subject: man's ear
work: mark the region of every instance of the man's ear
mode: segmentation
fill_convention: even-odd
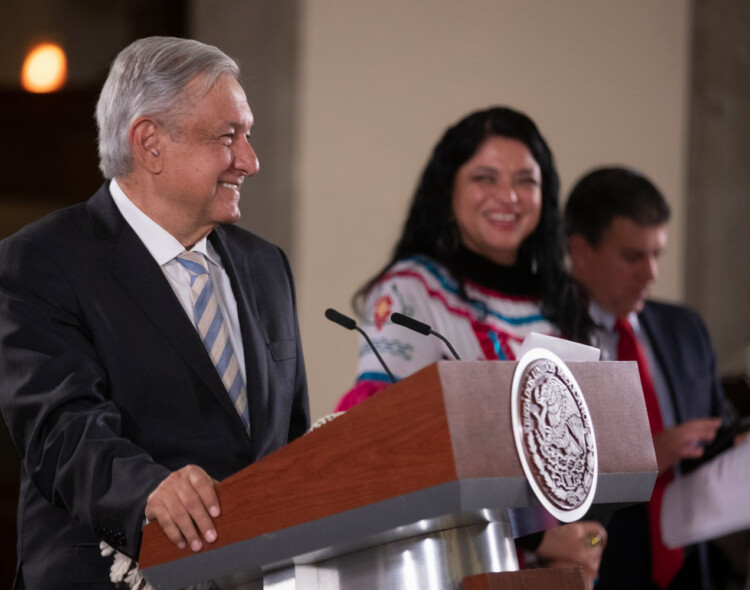
[[[135,162],[153,174],[158,174],[162,171],[163,164],[160,129],[153,119],[146,117],[140,117],[131,125],[129,133],[129,141]]]
[[[581,234],[573,234],[568,239],[568,245],[569,253],[573,274],[576,276],[585,271],[592,248],[585,237]]]

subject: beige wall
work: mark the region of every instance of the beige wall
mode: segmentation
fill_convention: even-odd
[[[537,122],[556,155],[564,192],[590,166],[616,162],[642,169],[664,190],[674,210],[670,245],[656,292],[661,298],[682,299],[683,207],[689,27],[689,3],[685,0],[602,2],[598,0],[467,0],[450,2],[431,0],[381,0],[372,3],[349,0],[307,0],[300,3],[300,73],[298,107],[298,192],[294,211],[295,259],[299,307],[314,419],[330,411],[338,397],[353,384],[356,362],[356,336],[324,320],[323,312],[329,305],[348,313],[350,294],[385,262],[400,229],[414,184],[431,148],[446,126],[470,111],[493,104],[505,104],[524,110]]]
[[[399,232],[414,184],[432,146],[446,126],[472,110],[502,103],[524,110],[535,119],[556,154],[564,191],[590,166],[618,162],[642,169],[663,188],[675,210],[671,241],[656,294],[673,299],[683,299],[684,186],[689,22],[689,0],[633,0],[609,2],[598,0],[379,0],[375,3],[361,0],[193,0],[192,7],[192,33],[240,58],[247,79],[246,86],[258,123],[254,134],[262,163],[261,174],[243,188],[243,225],[282,245],[290,254],[297,280],[300,316],[310,382],[313,417],[324,415],[352,383],[356,364],[356,336],[324,320],[323,312],[329,305],[348,313],[350,294],[384,263]],[[88,11],[62,8],[62,0],[33,0],[32,10],[3,9],[13,30],[86,31],[98,52],[79,50],[94,59],[71,55],[71,63],[82,63],[72,83],[88,81],[124,43],[121,9],[86,1]],[[0,62],[0,85],[14,85],[21,56],[18,43]],[[20,39],[5,28],[9,42]]]
[[[685,230],[690,237],[685,246],[686,273],[686,300],[700,310],[710,330],[721,373],[743,373],[750,377],[750,307],[747,296],[750,291],[750,265],[743,260],[750,247],[750,207],[746,204],[750,190],[750,174],[746,160],[750,152],[750,79],[747,75],[750,52],[750,4],[745,0],[726,0],[707,2],[695,0],[692,22],[693,33],[690,123],[690,153],[688,159],[688,219]],[[739,408],[743,402],[735,400]]]

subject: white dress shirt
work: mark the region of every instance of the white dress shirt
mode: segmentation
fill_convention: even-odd
[[[635,312],[631,312],[627,317],[642,348],[648,364],[649,371],[657,396],[664,428],[670,428],[676,425],[675,411],[671,398],[666,378],[658,362],[650,341],[645,331],[639,324],[638,317]],[[601,360],[617,360],[617,347],[620,335],[614,330],[616,319],[614,315],[606,311],[592,301],[589,307],[589,313],[596,326],[593,345],[599,347],[602,353]]]
[[[162,270],[188,317],[194,323],[194,309],[190,286],[190,273],[176,259],[185,249],[178,240],[139,209],[125,194],[113,178],[110,184],[110,192],[117,207],[124,218],[138,236]],[[233,294],[229,278],[222,265],[220,258],[209,241],[204,237],[190,250],[203,253],[208,261],[209,276],[214,286],[220,308],[227,324],[229,335],[237,357],[242,378],[246,382],[244,349],[239,325],[236,300]]]

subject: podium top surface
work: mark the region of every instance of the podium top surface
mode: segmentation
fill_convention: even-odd
[[[439,362],[392,386],[315,431],[308,434],[216,485],[223,514],[215,521],[219,539],[197,554],[173,546],[156,523],[145,527],[140,565],[149,580],[171,580],[161,587],[180,587],[204,579],[214,579],[243,567],[247,571],[282,565],[302,556],[328,556],[376,543],[396,531],[414,535],[411,527],[422,520],[438,527],[445,518],[460,522],[484,513],[501,514],[510,509],[540,506],[526,480],[515,446],[510,417],[510,392],[515,362],[499,361],[467,362]],[[596,434],[599,465],[599,482],[594,503],[642,502],[649,497],[656,475],[656,463],[635,362],[567,363],[585,396]]]

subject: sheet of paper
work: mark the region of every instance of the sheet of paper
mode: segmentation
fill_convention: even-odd
[[[685,476],[677,479],[668,486],[664,496],[661,516],[663,541],[669,547],[684,546],[750,528],[750,440],[724,452],[713,460]]]
[[[534,348],[542,348],[550,351],[556,355],[564,362],[585,362],[598,361],[600,358],[600,350],[597,348],[538,333],[532,332],[524,339],[517,356],[520,359],[523,354]]]

